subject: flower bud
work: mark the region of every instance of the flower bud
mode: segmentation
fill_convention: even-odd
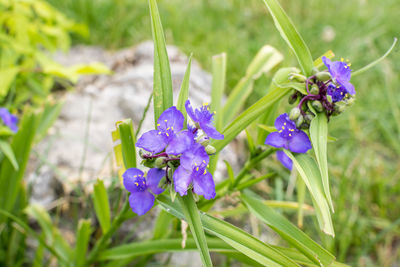
[[[312,106],[317,112],[321,112],[323,111],[323,107],[320,101],[316,100],[314,102],[313,100],[311,104]]]
[[[314,75],[315,75],[319,72],[318,68],[314,67],[313,66],[312,73]]]
[[[297,119],[296,123],[296,127],[299,128],[301,128],[299,127],[303,124],[304,120],[304,119],[302,115],[300,115]]]
[[[207,145],[205,148],[205,149],[207,153],[207,154],[211,155],[216,153],[216,151],[215,147],[211,146],[212,145]]]
[[[320,81],[324,81],[323,82],[330,80],[328,79],[331,79],[331,76],[329,72],[319,72],[315,74],[316,78]]]
[[[291,95],[288,99],[288,103],[290,104],[294,104],[296,101],[298,96],[296,91],[295,93]]]
[[[346,104],[344,102],[340,101],[341,102],[336,102],[334,106],[335,110],[338,114],[343,113],[341,112],[345,111],[346,107]]]
[[[333,103],[332,96],[331,95],[327,95],[326,97],[328,102],[331,103]]]
[[[354,103],[355,99],[354,97],[351,97],[347,99],[346,98],[345,103],[349,106],[350,106]]]
[[[314,118],[315,116],[312,114],[307,114],[304,116],[305,120],[308,124],[311,123],[311,122]]]
[[[154,165],[156,168],[160,168],[160,169],[166,166],[167,165],[164,157],[159,157],[161,158],[157,158],[154,163]]]
[[[313,84],[310,90],[310,94],[318,95],[319,93],[319,89],[317,85],[315,84]]]
[[[295,121],[301,114],[300,109],[298,107],[294,107],[296,108],[293,108],[290,112],[289,116],[290,120]]]
[[[208,146],[210,141],[208,136],[204,135],[200,136],[197,140],[197,142],[201,144],[201,145],[205,147]]]

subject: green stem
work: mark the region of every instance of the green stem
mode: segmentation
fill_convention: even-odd
[[[129,210],[129,203],[128,198],[127,198],[120,212],[115,218],[112,223],[109,230],[98,240],[93,248],[90,253],[86,261],[85,266],[89,266],[93,264],[95,261],[100,251],[106,246],[108,241],[112,236],[119,228],[121,224],[125,221],[125,216],[124,218],[125,213]]]
[[[187,195],[182,197],[178,197],[181,206],[186,220],[189,226],[193,236],[196,242],[197,247],[199,250],[202,261],[204,266],[209,267],[213,267],[209,252],[203,226],[201,222],[199,211],[196,204],[192,193],[189,189]]]

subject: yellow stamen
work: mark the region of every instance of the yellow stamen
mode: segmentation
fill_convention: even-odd
[[[169,137],[169,135],[170,134],[166,133],[167,137]]]
[[[197,166],[196,171],[199,171],[199,167],[198,168]]]
[[[285,121],[284,125],[286,126],[287,123]]]
[[[203,106],[207,106],[208,104],[208,102],[204,102],[203,105]]]
[[[157,125],[158,126],[160,126],[159,122]]]
[[[207,172],[205,169],[203,174],[204,176]]]
[[[139,186],[139,184],[137,182],[133,183],[137,186]]]
[[[341,58],[341,61],[344,62],[344,58]]]
[[[158,132],[159,136],[161,133],[162,132]]]
[[[291,137],[292,136],[289,132],[289,137]]]
[[[174,130],[173,127],[174,126],[171,126],[171,130]]]
[[[282,130],[286,129],[284,128],[286,127],[282,126]]]
[[[167,120],[163,120],[166,122],[167,122]]]

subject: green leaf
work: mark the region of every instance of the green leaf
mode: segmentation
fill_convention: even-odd
[[[193,236],[195,240],[200,253],[201,258],[204,266],[212,266],[212,262],[210,256],[204,231],[200,218],[199,211],[194,200],[191,190],[188,190],[188,194],[182,197],[178,197],[185,219],[189,226]]]
[[[76,266],[83,266],[85,262],[86,253],[87,251],[90,239],[90,236],[92,232],[91,225],[91,221],[88,219],[81,219],[78,224],[78,227],[76,237],[76,245],[74,254],[75,256],[75,262]]]
[[[223,120],[225,125],[233,119],[243,106],[247,98],[251,93],[253,89],[254,81],[260,77],[262,73],[268,72],[279,64],[283,59],[282,54],[273,47],[268,45],[266,45],[261,48],[247,68],[245,76],[239,81],[230,94],[224,107],[222,111],[224,119]]]
[[[173,100],[172,83],[170,67],[166,46],[165,38],[159,13],[157,5],[156,0],[149,0],[149,4],[151,20],[153,38],[154,44],[154,91],[153,89],[154,97],[154,106],[155,124],[162,112],[173,105]]]
[[[276,27],[280,33],[282,37],[287,43],[296,56],[302,71],[306,76],[310,76],[313,66],[313,60],[309,49],[302,38],[293,24],[290,19],[280,5],[276,0],[264,0],[264,4],[265,3],[274,21]]]
[[[315,242],[283,216],[259,200],[253,197],[248,193],[241,193],[241,199],[253,214],[259,219],[265,223],[291,245],[295,247],[316,264],[321,263],[322,266],[329,266],[334,261],[335,257],[330,253]]]
[[[313,63],[316,68],[320,68],[320,67],[324,66],[324,64],[322,60],[322,56],[323,58],[324,56],[330,59],[332,59],[334,56],[334,54],[332,50],[329,50],[326,52],[318,58],[315,61],[314,59],[314,63]]]
[[[224,91],[225,86],[226,70],[226,65],[227,59],[226,52],[218,55],[213,56],[212,61],[212,77],[213,77],[212,81],[211,102],[211,107],[210,105],[211,111],[216,112],[215,119],[215,125],[217,130],[221,130],[222,126],[223,114],[221,114],[221,104],[222,98]]]
[[[102,180],[98,179],[95,185],[94,184],[93,201],[96,215],[98,219],[104,235],[110,228],[110,210],[108,196],[106,189]]]
[[[330,192],[329,179],[328,173],[327,152],[328,126],[328,122],[327,117],[325,113],[316,113],[316,115],[312,121],[310,127],[310,136],[317,160],[322,179],[322,182],[325,195],[332,212],[334,212],[333,204]]]
[[[12,83],[17,75],[19,71],[19,68],[17,67],[12,67],[10,68],[4,68],[0,70],[0,82],[1,80],[0,87],[0,100],[2,100],[7,94],[9,90]]]
[[[235,181],[235,178],[233,169],[229,162],[225,160],[224,161],[224,162],[226,166],[229,179],[229,180],[231,184],[232,186]]]
[[[4,154],[8,159],[11,163],[14,169],[15,170],[17,171],[19,167],[13,151],[9,143],[5,141],[0,139],[0,151],[4,153]]]
[[[288,151],[285,150],[285,152],[292,160],[296,168],[303,180],[311,194],[315,210],[319,224],[321,230],[325,233],[329,235],[334,236],[334,231],[332,222],[331,218],[330,209],[323,190],[322,184],[322,180],[320,172],[315,160],[306,154],[298,154],[295,156]]]
[[[277,131],[275,130],[277,129],[273,126],[271,126],[260,124],[257,125],[257,126],[262,129],[270,133],[273,132]]]
[[[122,156],[125,168],[125,169],[132,168],[137,166],[136,159],[136,149],[135,145],[136,141],[132,121],[131,119],[127,119],[117,123],[117,127],[118,129],[121,142],[122,150]]]
[[[394,48],[396,44],[398,39],[396,38],[395,37],[393,43],[391,46],[385,54],[381,57],[367,65],[360,69],[351,73],[352,77],[353,77],[362,73],[366,71],[374,66],[380,62],[388,56]]]
[[[200,218],[204,229],[218,237],[237,250],[261,264],[268,266],[299,266],[293,261],[268,244],[266,244],[242,230],[224,221],[203,213],[200,216]],[[164,195],[160,195],[157,200],[161,207],[168,212],[181,219],[185,218],[179,207]]]
[[[177,104],[177,109],[181,111],[185,118],[185,123],[187,120],[187,113],[185,107],[185,103],[189,96],[189,84],[191,69],[192,55],[190,55],[188,63],[183,80],[181,86]],[[186,125],[186,123],[183,124]]]
[[[57,103],[52,103],[48,102],[46,103],[43,111],[42,114],[40,122],[38,126],[37,133],[35,140],[37,142],[38,142],[43,138],[46,136],[48,130],[53,124],[58,117],[61,111],[62,107],[64,103],[65,102],[61,101]]]

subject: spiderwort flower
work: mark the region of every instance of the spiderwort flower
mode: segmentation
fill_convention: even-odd
[[[153,194],[161,194],[164,190],[158,187],[158,184],[165,174],[165,172],[161,169],[153,168],[148,171],[147,176],[147,182],[142,171],[136,168],[129,168],[124,172],[123,177],[123,183],[125,187],[131,194],[129,197],[129,202],[133,212],[140,216],[146,213],[151,209],[154,204],[155,198]]]
[[[178,132],[182,131],[184,121],[184,117],[182,113],[174,106],[165,110],[160,116],[157,122],[157,129],[149,131],[143,134],[139,139],[136,144],[136,146],[144,149],[147,151],[154,153],[158,153],[164,150],[168,143],[172,141]]]
[[[355,90],[354,86],[350,83],[351,74],[351,70],[349,65],[342,60],[343,61],[336,61],[332,62],[331,60],[324,56],[322,59],[323,63],[325,64],[328,69],[329,73],[331,74],[332,78],[335,82],[346,90],[346,92],[352,95],[355,95]]]
[[[4,124],[5,125],[10,128],[10,130],[14,132],[15,134],[18,130],[18,125],[17,127],[18,119],[15,115],[14,115],[9,112],[6,108],[0,108],[0,117]]]
[[[332,97],[332,101],[334,102],[338,102],[340,101],[346,96],[347,92],[345,88],[341,86],[337,87],[335,85],[331,84],[328,85],[327,94],[330,95]]]
[[[188,99],[185,103],[185,107],[187,112],[189,116],[193,121],[195,123],[197,123],[204,132],[206,134],[210,137],[214,139],[223,139],[225,135],[223,135],[216,130],[213,124],[213,119],[214,113],[209,112],[209,106],[206,102],[202,107],[195,109],[193,109],[191,104],[189,100]]]
[[[192,184],[194,193],[199,195],[203,195],[206,199],[210,199],[214,198],[216,194],[215,190],[215,186],[212,175],[207,171],[208,164],[209,162],[209,158],[207,153],[202,145],[198,143],[194,143],[191,147],[182,154],[180,161],[180,165],[175,171],[173,176],[174,182],[174,187],[176,192],[178,192],[181,196],[186,195],[189,188],[190,184]]]

